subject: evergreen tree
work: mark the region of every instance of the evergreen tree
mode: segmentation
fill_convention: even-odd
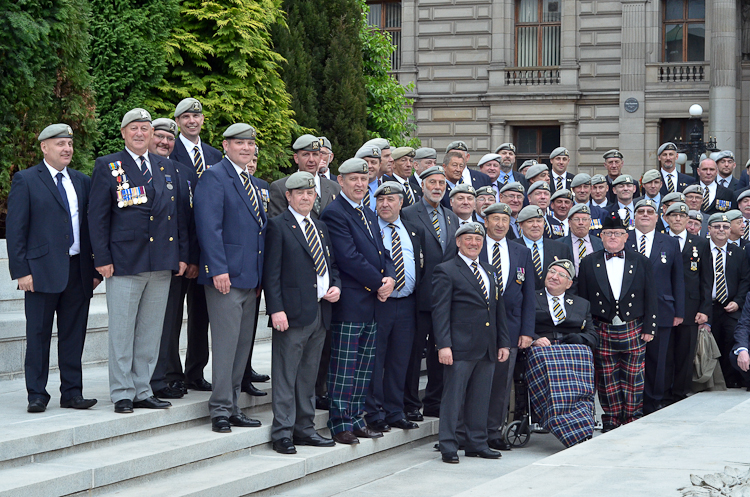
[[[223,131],[234,122],[246,122],[256,128],[260,152],[258,174],[271,179],[281,176],[279,169],[288,165],[290,143],[293,131],[298,129],[289,106],[291,100],[279,73],[283,58],[272,50],[270,27],[275,24],[284,25],[283,13],[280,9],[282,0],[182,0],[180,7],[180,13],[167,47],[167,56],[170,69],[159,85],[159,92],[149,103],[164,114],[171,114],[177,101],[189,96],[202,101],[206,117],[203,140],[220,147]]]

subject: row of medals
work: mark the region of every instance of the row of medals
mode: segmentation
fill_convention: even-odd
[[[145,204],[148,200],[148,199],[145,193],[133,195],[126,199],[124,192],[130,188],[126,174],[122,167],[121,162],[117,160],[117,162],[109,164],[111,170],[111,174],[116,178],[118,183],[117,190],[119,192],[118,197],[118,207],[123,208],[126,206]],[[135,188],[132,190],[141,190]]]

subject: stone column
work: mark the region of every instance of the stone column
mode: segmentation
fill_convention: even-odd
[[[496,119],[491,117],[490,120],[491,140],[490,147],[490,151],[492,151],[501,144],[506,142],[506,124],[505,120],[500,119]]]
[[[623,172],[639,176],[644,168],[644,155],[645,111],[644,107],[645,95],[646,30],[646,0],[625,0],[621,2],[622,8],[622,53],[621,76],[619,149],[623,154],[625,165]],[[626,112],[624,103],[630,98],[637,100],[639,108],[634,112]]]
[[[489,89],[497,89],[505,85],[504,77],[505,67],[513,65],[513,51],[515,47],[513,39],[514,34],[513,25],[514,10],[513,3],[505,0],[493,0],[491,7],[491,57],[489,69]]]
[[[560,121],[561,125],[560,145],[568,149],[572,153],[569,171],[573,174],[577,174],[578,170],[579,159],[577,138],[576,123],[573,119],[568,121]]]
[[[711,134],[717,136],[717,147],[722,150],[735,150],[736,134],[736,108],[737,48],[737,10],[735,0],[715,0],[707,4],[712,6],[711,47],[710,59],[711,75],[711,83],[709,93],[709,125],[706,135]]]
[[[398,77],[399,81],[402,85],[406,85],[412,81],[416,86],[417,80],[417,67],[416,63],[417,59],[418,44],[417,27],[417,9],[416,0],[404,0],[402,3],[402,14],[401,41],[399,49],[401,52],[401,66]],[[415,85],[414,94],[418,93]]]

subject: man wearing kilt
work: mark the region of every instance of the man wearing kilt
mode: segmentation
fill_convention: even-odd
[[[598,392],[603,411],[603,433],[642,417],[644,377],[644,360],[646,343],[652,340],[657,329],[657,311],[658,303],[650,260],[639,253],[624,249],[628,232],[625,212],[610,211],[603,221],[602,237],[604,249],[583,259],[580,265],[578,281],[578,294],[590,302],[594,323],[599,339],[599,345],[595,351],[595,366]]]

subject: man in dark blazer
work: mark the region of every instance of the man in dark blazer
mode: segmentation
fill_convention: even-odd
[[[455,243],[451,243],[459,226],[459,219],[451,210],[443,208],[440,200],[445,196],[446,184],[443,166],[434,166],[422,172],[421,176],[424,195],[420,202],[402,211],[402,219],[414,225],[421,227],[425,234],[424,255],[424,276],[417,290],[417,307],[418,311],[417,328],[407,371],[404,399],[406,418],[411,421],[423,421],[423,415],[419,410],[424,406],[424,415],[438,417],[442,392],[442,378],[443,366],[439,363],[434,341],[431,300],[432,290],[432,274],[436,266],[455,257],[456,253]],[[424,399],[419,399],[419,384],[422,356],[425,347],[428,378]]]
[[[712,307],[711,291],[713,282],[713,265],[708,241],[703,237],[690,234],[686,229],[689,208],[684,202],[675,202],[667,210],[665,216],[670,228],[670,236],[676,239],[680,245],[682,254],[685,319],[672,329],[666,359],[666,383],[667,389],[671,384],[671,394],[667,391],[667,398],[676,401],[686,398],[692,387],[693,360],[695,356],[699,326],[704,325],[710,318]]]
[[[45,128],[38,137],[44,158],[37,166],[15,173],[8,200],[6,232],[10,277],[18,281],[18,288],[25,292],[26,339],[25,376],[29,412],[44,412],[50,399],[46,387],[49,371],[49,358],[53,319],[57,315],[58,351],[61,385],[60,407],[86,409],[97,403],[96,399],[84,399],[82,395],[82,358],[90,300],[102,277],[95,272],[87,219],[90,177],[68,167],[73,155],[73,130],[66,124],[53,124]]]
[[[183,275],[189,259],[189,245],[186,220],[179,207],[180,187],[173,161],[147,152],[153,133],[150,114],[146,110],[137,108],[125,114],[121,124],[121,133],[126,145],[123,151],[97,158],[93,171],[88,220],[97,271],[106,278],[108,318],[110,395],[117,413],[132,413],[134,408],[166,409],[172,404],[154,397],[150,382],[158,357],[160,341],[172,273]]]
[[[483,263],[488,263],[493,267],[498,277],[498,285],[504,301],[510,344],[509,361],[495,363],[488,417],[488,443],[490,448],[498,450],[510,450],[503,437],[503,429],[507,416],[514,373],[514,368],[519,348],[527,348],[533,339],[534,333],[534,280],[531,276],[534,270],[530,250],[517,243],[509,243],[506,237],[510,229],[511,208],[507,204],[497,203],[485,208],[485,218],[486,238],[478,259]]]
[[[437,165],[437,153],[435,149],[426,147],[423,147],[416,150],[412,163],[414,172],[409,179],[410,185],[417,195],[420,199],[423,195],[422,190],[420,174],[431,167]]]
[[[564,147],[556,147],[550,154],[549,159],[551,164],[550,173],[550,185],[552,193],[562,189],[566,189],[570,190],[574,175],[567,171],[570,161],[570,152]]]
[[[716,162],[718,171],[717,179],[717,183],[733,192],[735,192],[740,189],[740,182],[733,174],[736,167],[735,157],[733,152],[729,150],[726,150],[710,154],[710,158]]]
[[[330,165],[333,163],[334,155],[330,141],[327,137],[318,137],[321,143],[320,152],[321,159],[319,163],[319,167],[317,173],[319,175],[334,182],[337,182],[337,175],[333,174],[330,169]]]
[[[613,149],[603,153],[604,165],[607,170],[607,174],[605,178],[609,186],[609,190],[607,196],[609,203],[617,203],[617,193],[614,188],[616,179],[623,174],[622,172],[622,168],[624,164],[624,156],[619,150]],[[639,182],[631,177],[632,183],[635,187],[633,194],[633,196],[637,198],[641,195],[641,190]]]
[[[620,210],[624,213],[626,224],[631,231],[634,227],[635,200],[638,184],[636,180],[631,176],[627,174],[621,174],[611,183],[610,191],[614,191],[615,197],[614,201],[606,208],[606,217],[612,217],[614,214],[619,216]]]
[[[696,182],[692,176],[684,174],[676,170],[678,151],[676,145],[670,141],[661,145],[658,149],[657,154],[660,165],[660,171],[662,179],[662,186],[660,192],[662,197],[670,193],[679,192],[683,192],[686,187]]]
[[[392,175],[384,174],[382,178],[382,182],[391,181],[395,181],[402,185],[404,192],[404,208],[413,205],[421,198],[412,186],[410,180],[412,177],[412,159],[415,155],[414,149],[410,147],[398,147],[392,151],[392,158],[394,159]]]
[[[645,256],[650,259],[653,281],[658,282],[656,287],[658,302],[657,322],[658,330],[653,340],[646,345],[644,400],[644,416],[653,413],[666,405],[664,398],[669,387],[666,373],[667,363],[667,355],[672,328],[682,324],[685,316],[685,292],[681,249],[679,241],[655,230],[659,207],[649,198],[636,203],[635,218],[635,229],[630,232],[626,248]]]
[[[588,255],[603,249],[603,245],[601,239],[593,234],[599,230],[593,230],[592,218],[590,208],[587,204],[575,204],[568,213],[569,231],[569,235],[559,240],[559,241],[567,245],[573,255],[573,259],[575,268],[575,276],[577,277],[582,259]]]
[[[289,207],[286,212],[269,220],[265,245],[266,253],[264,264],[264,287],[269,324],[273,327],[272,374],[273,397],[272,406],[274,417],[271,437],[274,451],[284,454],[296,454],[295,444],[328,447],[335,445],[333,441],[318,434],[315,429],[314,416],[315,379],[326,332],[331,323],[331,305],[339,300],[341,283],[330,245],[330,239],[326,225],[309,217],[315,198],[315,182],[312,174],[299,171],[288,177],[285,187]]]
[[[562,242],[543,237],[545,217],[543,210],[537,206],[529,205],[521,210],[517,218],[524,235],[513,241],[528,248],[531,252],[534,271],[529,276],[535,280],[535,290],[543,290],[546,273],[546,268],[557,259],[573,260],[572,251]],[[574,281],[572,292],[575,293],[576,286]]]
[[[393,264],[383,244],[375,214],[361,202],[368,190],[368,166],[364,159],[354,158],[346,161],[340,166],[338,179],[342,193],[322,212],[321,219],[328,227],[332,248],[337,262],[342,283],[341,297],[333,307],[331,356],[328,377],[328,392],[330,403],[328,426],[336,442],[348,444],[360,443],[358,437],[375,438],[382,437],[382,433],[374,431],[366,425],[363,417],[365,398],[372,371],[377,327],[375,309],[393,293],[395,272]]]
[[[485,237],[485,230],[478,222],[462,226],[456,232],[456,243],[460,254],[452,260],[438,265],[433,274],[432,286],[433,326],[440,362],[445,365],[443,394],[440,409],[439,445],[443,462],[458,463],[458,442],[456,432],[461,414],[466,428],[465,456],[497,459],[502,454],[488,447],[487,422],[494,363],[508,360],[510,344],[504,301],[500,291],[498,275],[493,267],[478,260]]]
[[[260,422],[246,417],[238,405],[242,380],[254,333],[256,300],[261,286],[263,270],[264,244],[267,220],[260,196],[245,167],[253,157],[255,146],[255,129],[246,123],[235,123],[224,132],[223,146],[227,157],[203,173],[195,194],[195,215],[198,238],[201,249],[198,283],[204,286],[211,328],[212,356],[212,393],[208,403],[214,432],[231,433],[231,426],[248,427],[260,426]]]
[[[421,228],[402,219],[400,213],[405,197],[404,185],[386,181],[375,192],[378,227],[385,248],[390,253],[396,275],[394,292],[376,310],[377,331],[374,367],[365,403],[367,426],[378,432],[388,431],[393,427],[404,429],[416,429],[418,425],[404,416],[404,390],[407,370],[416,328],[417,308],[416,290],[419,286],[424,269],[424,256],[423,249],[425,234]],[[398,148],[392,153],[399,156]],[[398,156],[394,162],[400,162]]]
[[[736,204],[735,197],[732,191],[719,185],[716,181],[718,171],[716,163],[710,159],[703,159],[697,170],[699,178],[699,185],[702,189],[704,198],[702,203],[701,210],[705,214],[723,213],[737,208]]]
[[[580,265],[578,281],[579,287],[578,295],[590,302],[595,328],[599,336],[599,343],[594,353],[598,393],[603,412],[603,433],[642,417],[644,370],[644,358],[646,343],[652,340],[657,330],[658,299],[649,259],[637,252],[625,249],[628,229],[625,219],[614,213],[603,220],[602,238],[604,250],[585,257]]]
[[[447,181],[446,193],[442,202],[444,207],[450,209],[450,192],[457,184],[470,184],[475,190],[483,186],[491,185],[491,181],[487,175],[481,172],[469,168],[464,155],[461,150],[458,149],[447,152],[444,157],[442,164],[446,174],[446,183]]]
[[[197,284],[197,279],[193,278],[188,281],[187,296],[188,317],[187,330],[187,348],[185,362],[185,386],[198,391],[211,391],[211,384],[204,379],[204,370],[209,360],[208,329],[209,322],[203,285]],[[204,121],[201,102],[193,98],[185,98],[176,105],[174,116],[180,128],[180,133],[175,141],[174,149],[170,155],[171,160],[192,168],[200,178],[204,171],[222,160],[222,152],[202,141],[200,135]],[[198,183],[193,183],[192,187],[193,193]]]
[[[726,383],[729,388],[741,386],[741,378],[730,362],[733,347],[735,343],[734,334],[750,284],[750,271],[747,258],[742,249],[728,242],[728,236],[730,225],[727,215],[722,213],[714,213],[708,220],[709,245],[712,257],[714,277],[711,292],[713,304],[709,322],[711,331],[722,354],[719,360]]]

